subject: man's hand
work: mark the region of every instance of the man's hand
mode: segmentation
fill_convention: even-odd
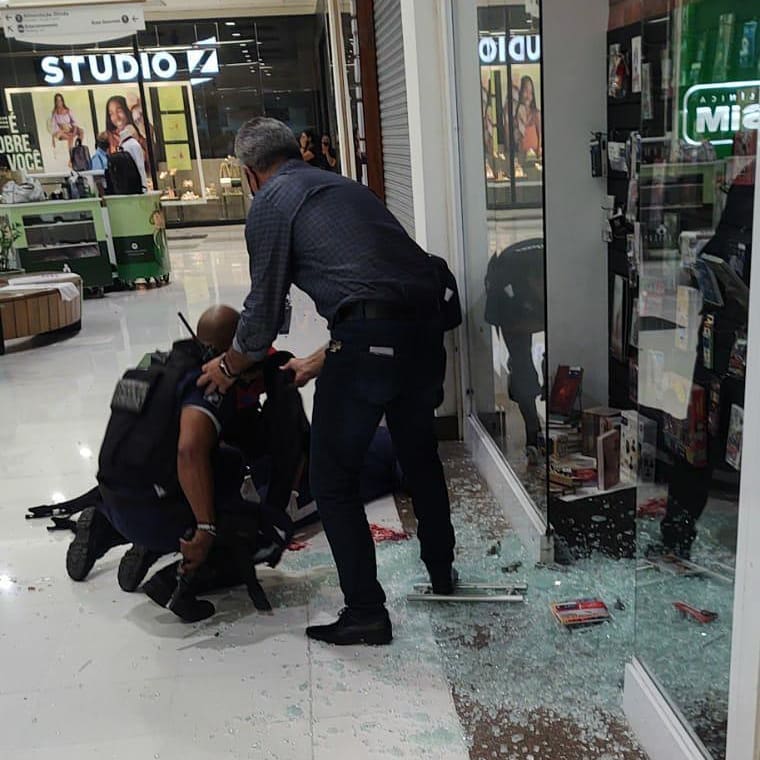
[[[180,573],[185,574],[194,572],[205,562],[214,540],[213,536],[208,532],[200,530],[196,530],[192,540],[188,541],[180,538],[180,549],[183,556],[183,561],[180,567]]]
[[[217,391],[224,393],[235,383],[236,379],[227,377],[220,368],[221,356],[218,356],[202,366],[202,373],[197,382],[198,387],[206,387],[206,395],[210,395]]]
[[[294,358],[290,360],[284,365],[280,369],[284,371],[292,371],[294,374],[294,385],[299,388],[304,386],[311,380],[320,374],[326,357],[325,348],[320,350],[305,358]]]

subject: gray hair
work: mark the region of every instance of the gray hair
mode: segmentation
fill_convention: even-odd
[[[287,125],[280,121],[273,118],[263,117],[255,117],[242,125],[237,133],[235,141],[235,153],[241,165],[247,166],[255,172],[265,172],[285,160],[302,158],[299,145],[293,133]]]

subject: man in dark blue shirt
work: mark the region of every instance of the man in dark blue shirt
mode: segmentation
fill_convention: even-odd
[[[200,382],[211,392],[228,390],[243,369],[260,358],[272,341],[282,321],[286,295],[292,283],[310,295],[332,331],[330,345],[305,359],[290,360],[299,386],[318,376],[313,415],[310,464],[311,485],[337,567],[347,607],[335,624],[307,628],[309,637],[337,644],[387,644],[392,638],[392,626],[385,607],[385,593],[378,582],[374,546],[359,493],[359,475],[368,445],[384,414],[417,516],[421,553],[436,593],[452,593],[455,581],[453,562],[454,538],[448,496],[434,428],[434,412],[442,400],[445,359],[435,266],[375,195],[357,182],[307,166],[301,159],[298,144],[287,126],[273,119],[255,118],[239,129],[235,150],[254,198],[247,221],[246,238],[250,259],[251,284],[232,349],[205,366]]]

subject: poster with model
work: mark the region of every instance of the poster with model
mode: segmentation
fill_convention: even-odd
[[[541,76],[540,63],[512,63],[495,65],[481,66],[481,97],[486,180],[489,184],[488,208],[508,208],[514,206],[540,207],[542,203],[541,193],[542,175],[542,151]]]
[[[93,153],[95,149],[95,131],[92,120],[88,91],[81,88],[61,88],[56,90],[46,89],[32,92],[31,99],[39,146],[42,157],[45,172],[66,172],[71,166],[71,151],[78,139]]]
[[[512,129],[511,133],[514,137],[516,153],[522,162],[540,159],[542,152],[542,130],[540,105],[541,95],[540,65],[534,64],[512,66]]]
[[[94,107],[98,123],[98,132],[106,134],[109,144],[109,153],[118,150],[121,141],[120,133],[126,129],[137,139],[147,156],[147,132],[139,90],[137,86],[115,85],[92,87]]]

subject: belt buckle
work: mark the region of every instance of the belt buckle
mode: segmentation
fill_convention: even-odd
[[[342,350],[343,345],[341,341],[337,340],[331,339],[328,344],[327,351],[331,353],[337,353]]]

